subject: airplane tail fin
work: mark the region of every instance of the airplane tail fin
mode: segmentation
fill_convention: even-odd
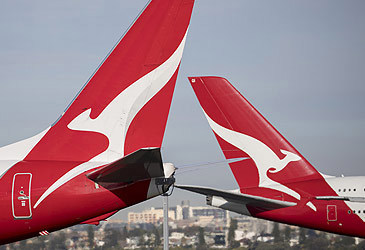
[[[15,147],[26,147],[26,160],[93,161],[112,162],[141,148],[156,147],[161,147],[163,137],[182,55],[194,2],[193,0],[151,0],[144,10],[106,58],[56,123],[47,131],[37,137],[30,143],[17,144],[0,152],[0,159],[7,152]]]
[[[261,188],[272,189],[299,198],[290,183],[321,178],[321,174],[275,129],[226,79],[219,77],[189,77],[189,80],[212,129],[224,154],[227,159],[232,159],[244,157],[248,157],[250,159],[229,163],[230,167],[241,189],[248,189],[257,187]]]

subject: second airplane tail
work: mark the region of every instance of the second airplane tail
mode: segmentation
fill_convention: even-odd
[[[287,140],[253,107],[226,79],[219,77],[190,77],[189,80],[193,88],[208,121],[226,158],[230,160],[244,157],[248,159],[230,163],[230,167],[242,192],[271,197],[285,194],[299,200],[301,195],[297,185],[293,185],[293,183],[321,178],[320,174]]]

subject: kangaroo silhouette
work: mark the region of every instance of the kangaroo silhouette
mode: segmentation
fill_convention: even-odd
[[[285,193],[299,200],[300,200],[300,194],[293,190],[269,178],[267,174],[268,172],[273,173],[277,173],[281,171],[291,162],[298,161],[302,158],[291,152],[284,150],[279,150],[286,156],[281,160],[267,145],[260,141],[250,136],[225,128],[218,124],[214,121],[206,114],[205,114],[210,125],[214,132],[220,137],[229,143],[236,147],[240,149],[249,155],[255,163],[258,170],[259,178],[259,187],[263,187],[272,189],[280,191]]]
[[[34,206],[35,209],[44,199],[61,186],[75,177],[84,172],[99,166],[106,162],[111,162],[124,157],[125,137],[130,125],[137,114],[149,100],[150,100],[166,85],[178,68],[181,60],[186,38],[187,32],[175,52],[163,63],[158,67],[142,77],[128,87],[110,102],[106,108],[94,119],[90,118],[91,109],[86,110],[73,119],[67,126],[70,130],[81,131],[87,131],[100,133],[106,136],[109,141],[109,145],[107,149],[87,162],[81,164],[70,170],[61,177],[46,190],[38,200]]]

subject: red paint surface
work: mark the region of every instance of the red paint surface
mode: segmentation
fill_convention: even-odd
[[[76,131],[71,130],[66,126],[87,109],[91,109],[90,118],[96,119],[112,100],[133,83],[165,62],[177,49],[187,31],[194,2],[190,0],[152,0],[127,33],[121,40],[57,123],[46,134],[24,159],[20,159],[0,180],[0,219],[1,223],[0,232],[0,244],[11,242],[39,235],[39,232],[46,230],[50,232],[90,220],[123,208],[146,200],[150,180],[137,182],[127,186],[110,190],[101,187],[96,190],[94,182],[86,178],[85,173],[77,176],[57,189],[41,202],[38,207],[34,208],[35,203],[46,190],[63,175],[72,169],[88,161],[106,150],[109,144],[108,138],[100,133]],[[161,147],[163,137],[177,75],[178,69],[166,86],[143,107],[132,122],[127,133],[124,147],[127,154],[143,147]],[[18,173],[32,173],[31,198],[32,219],[15,220],[12,213],[11,189],[13,177]],[[17,209],[17,213],[22,214],[26,212]]]

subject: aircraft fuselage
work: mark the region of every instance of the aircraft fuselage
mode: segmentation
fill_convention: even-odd
[[[86,175],[89,171],[79,175],[62,185],[54,191],[35,207],[36,203],[51,185],[59,179],[61,175],[69,169],[69,166],[78,163],[64,162],[42,161],[23,161],[18,163],[6,172],[0,179],[0,218],[1,224],[6,226],[0,227],[0,244],[2,244],[40,235],[41,231],[46,231],[50,232],[81,223],[93,218],[116,211],[126,207],[140,202],[159,194],[152,184],[150,188],[150,185],[153,180],[147,180],[136,182],[132,184],[114,188],[109,190],[97,184],[86,177]]]

